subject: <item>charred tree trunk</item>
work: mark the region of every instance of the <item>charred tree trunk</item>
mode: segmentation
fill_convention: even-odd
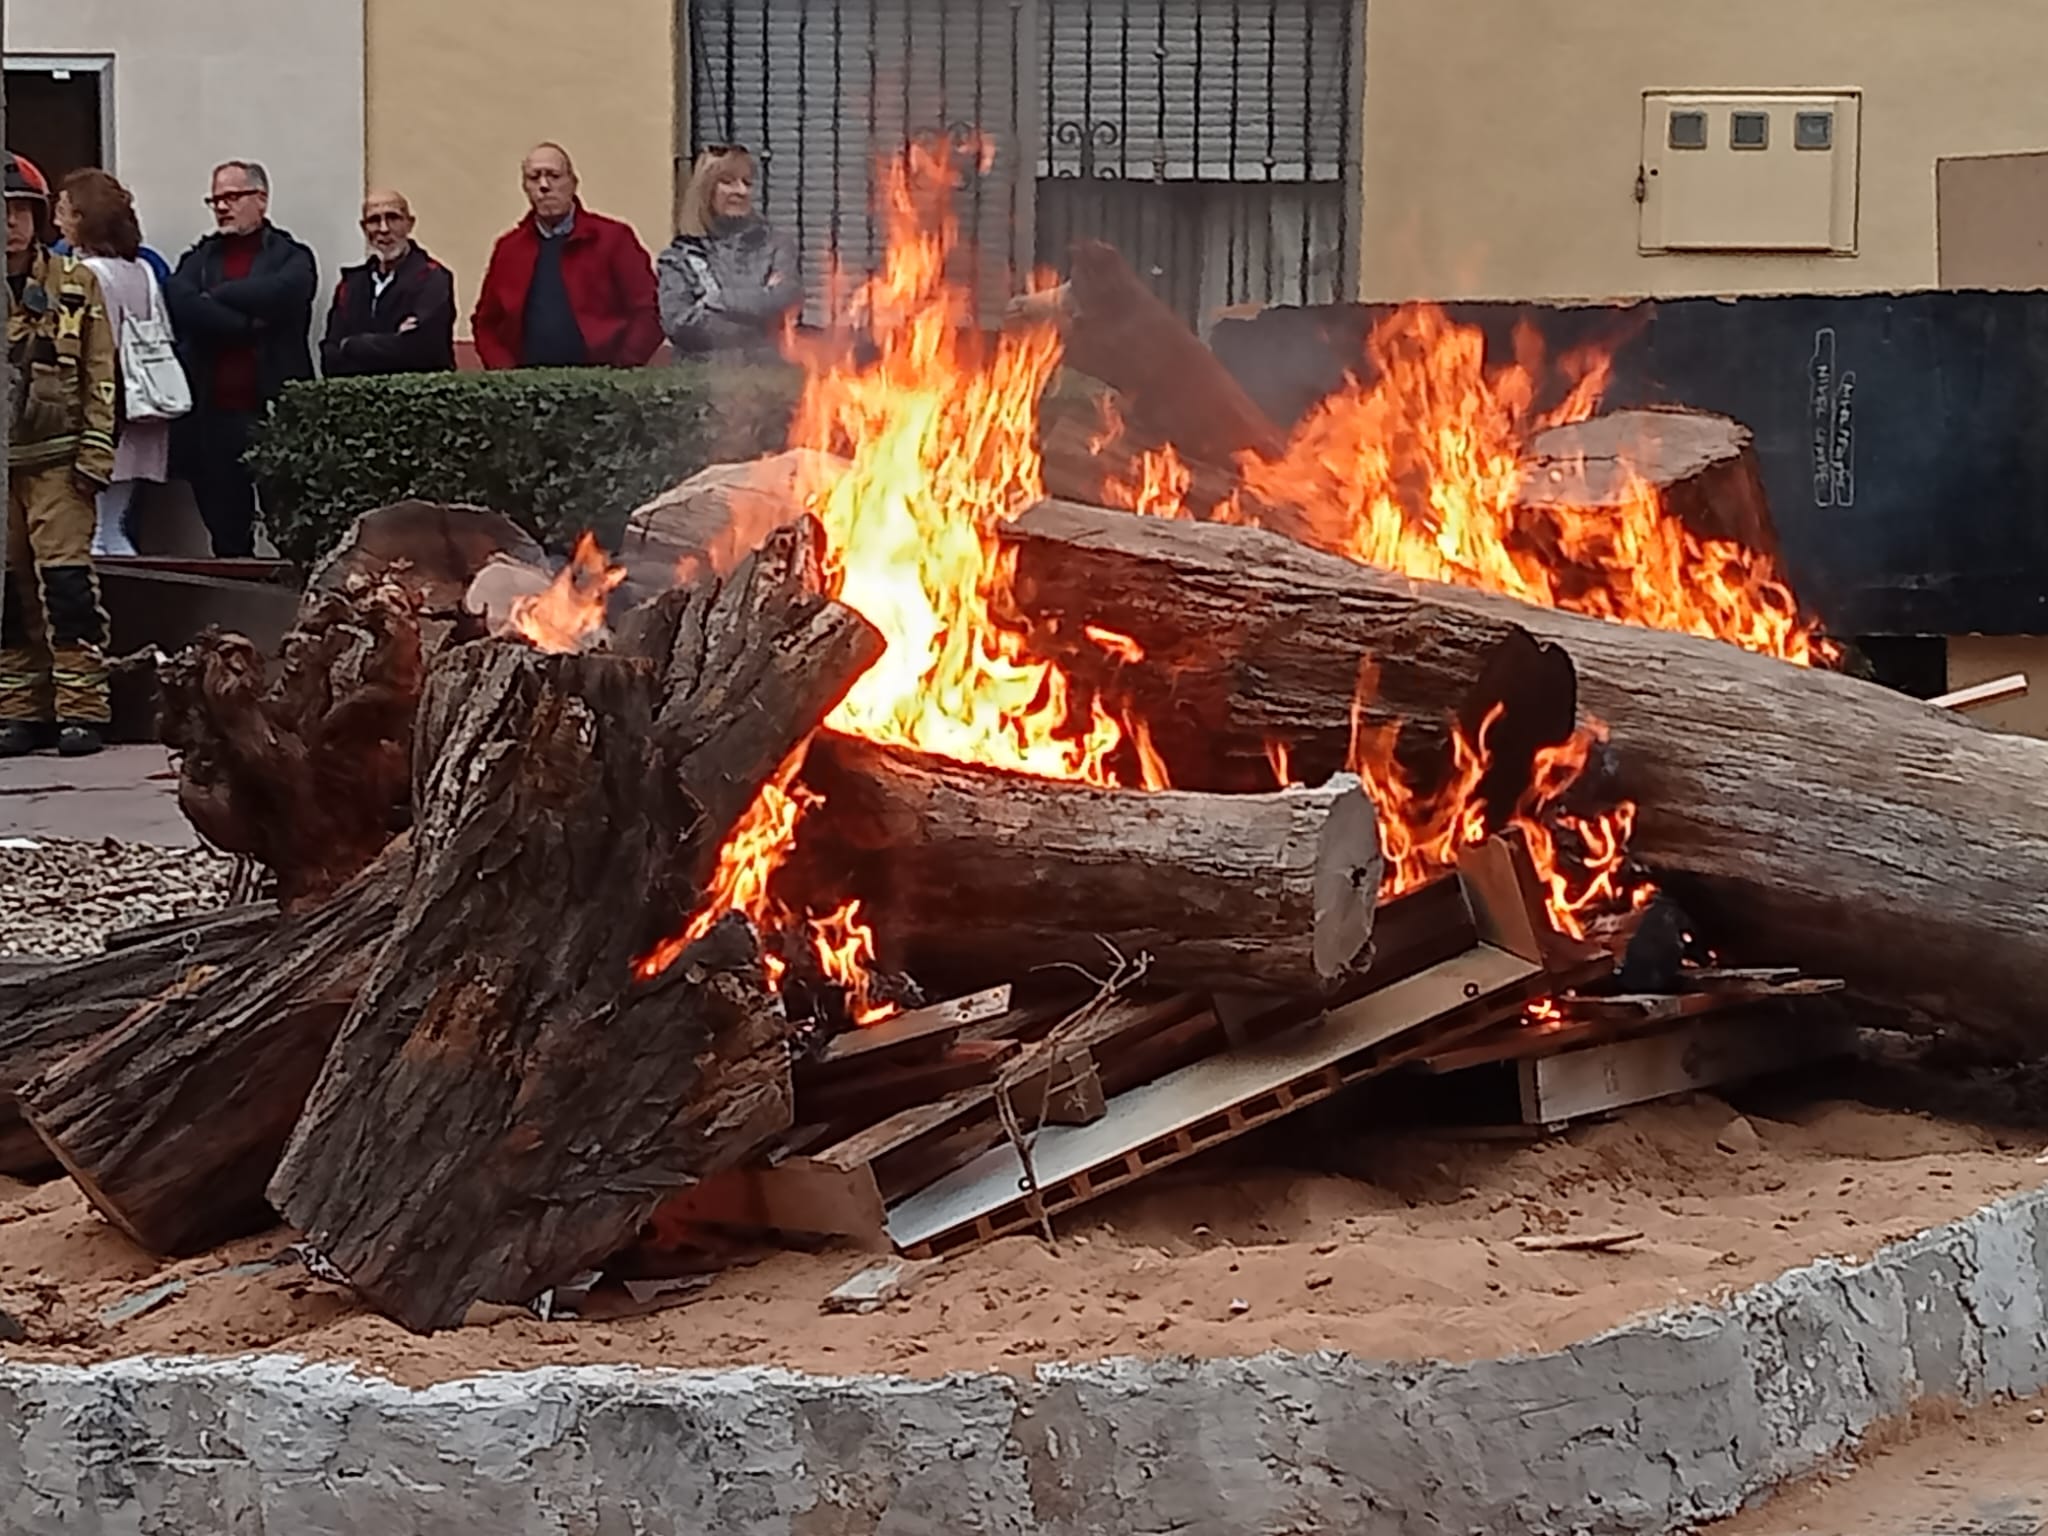
[[[381,956],[347,1020],[270,1188],[274,1202],[374,1305],[416,1331],[456,1325],[475,1299],[523,1301],[622,1248],[661,1197],[742,1159],[789,1125],[790,1092],[783,1012],[765,989],[750,929],[736,920],[718,927],[659,976],[645,976],[640,961],[692,913],[731,826],[881,649],[866,622],[820,595],[817,528],[808,521],[777,533],[717,596],[677,594],[634,624],[628,637],[664,666],[608,655],[542,656],[508,642],[466,647],[436,664],[421,708],[414,850],[404,904]]]
[[[405,887],[403,840],[329,900],[222,962],[185,967],[159,993],[61,1059],[21,1093],[25,1119],[99,1210],[143,1247],[162,1254],[187,1255],[272,1222],[263,1189],[346,1012],[389,931]]]
[[[266,903],[209,914],[167,926],[151,939],[98,956],[53,966],[26,977],[0,980],[0,1176],[38,1175],[58,1168],[55,1156],[21,1116],[15,1096],[28,1082],[143,1008],[198,986],[239,959],[278,924],[276,909]]]
[[[1990,734],[1948,713],[1863,681],[1786,664],[1710,640],[1592,620],[1461,589],[1411,582],[1250,529],[1170,522],[1047,502],[1005,530],[1017,557],[1016,596],[1042,647],[1150,721],[1177,782],[1197,783],[1227,771],[1218,752],[1251,758],[1273,737],[1296,743],[1298,764],[1342,762],[1359,660],[1369,657],[1379,674],[1366,714],[1438,742],[1488,660],[1517,629],[1562,646],[1576,666],[1581,705],[1611,728],[1621,791],[1639,804],[1634,851],[1671,886],[1718,948],[1740,963],[1783,963],[1846,979],[1860,995],[1917,1009],[2005,1049],[2037,1055],[2048,1043],[2034,1000],[2048,985],[2048,836],[2038,811],[2048,800],[2048,754],[2037,741]],[[1117,661],[1079,632],[1093,620],[1114,624],[1144,652],[1142,662]]]
[[[1041,407],[1039,438],[1043,482],[1048,496],[1104,506],[1132,506],[1134,490],[1145,485],[1146,472],[1141,458],[1147,447],[1128,430],[1108,432],[1092,404],[1047,400]],[[1235,467],[1201,458],[1176,444],[1173,449],[1187,476],[1183,502],[1190,516],[1207,521],[1219,506],[1244,497]]]
[[[1104,940],[1126,956],[1151,955],[1150,979],[1163,985],[1316,994],[1337,985],[1365,955],[1380,878],[1379,842],[1372,804],[1353,778],[1319,788],[1253,796],[1111,790],[1029,778],[824,734],[812,746],[803,776],[826,800],[806,821],[800,848],[823,888],[860,896],[889,961],[946,990],[970,989],[1062,963],[1100,972],[1109,958]]]
[[[279,903],[290,913],[317,904],[366,866],[405,823],[411,732],[423,674],[423,654],[416,594],[389,575],[351,580],[342,591],[310,594],[274,671],[243,636],[211,630],[160,671],[162,738],[181,758],[180,806],[195,828],[217,847],[256,858],[276,874]]]
[[[1697,538],[1727,540],[1776,562],[1782,554],[1748,429],[1726,417],[1692,410],[1640,409],[1615,412],[1537,433],[1523,458],[1518,510],[1539,518],[1575,511],[1605,521],[1626,507],[1647,488],[1655,491],[1663,511]]]
[[[1073,249],[1067,305],[1066,363],[1116,388],[1127,404],[1132,420],[1145,431],[1197,458],[1226,463],[1241,451],[1274,458],[1285,448],[1285,437],[1195,333],[1157,297],[1114,248],[1097,241],[1079,241]]]

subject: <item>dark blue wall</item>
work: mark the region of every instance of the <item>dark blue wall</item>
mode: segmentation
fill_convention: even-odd
[[[1670,300],[1628,307],[1446,304],[1451,317],[1484,330],[1491,360],[1510,362],[1515,324],[1533,323],[1552,355],[1592,342],[1613,346],[1616,366],[1606,405],[1683,404],[1728,414],[1751,427],[1794,587],[1830,630],[1842,634],[2048,634],[2048,294],[1949,292],[1911,295]],[[1351,370],[1364,370],[1364,336],[1391,308],[1364,305],[1271,311],[1216,326],[1213,348],[1261,404],[1283,422],[1293,421]]]

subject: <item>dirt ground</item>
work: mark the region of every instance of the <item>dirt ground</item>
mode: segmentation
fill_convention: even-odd
[[[1964,1412],[1943,1407],[1925,1410],[1916,1421],[1860,1455],[1856,1463],[1789,1489],[1737,1517],[1702,1529],[1698,1536],[1964,1536],[2037,1536],[2048,1531],[2048,1411],[2039,1399]]]
[[[221,1353],[274,1349],[349,1360],[408,1384],[545,1364],[611,1361],[686,1368],[771,1363],[818,1371],[915,1374],[1134,1354],[1245,1355],[1269,1349],[1340,1349],[1366,1357],[1462,1359],[1557,1347],[1655,1309],[1722,1296],[1824,1255],[1860,1255],[2046,1179],[2039,1131],[2008,1132],[1839,1101],[1757,1108],[1742,1122],[1724,1102],[1704,1098],[1653,1106],[1540,1143],[1389,1137],[1359,1143],[1340,1174],[1190,1164],[1074,1215],[1055,1253],[1036,1239],[1012,1239],[958,1257],[927,1275],[913,1295],[869,1316],[822,1315],[821,1298],[869,1262],[853,1252],[786,1253],[723,1275],[687,1305],[630,1320],[542,1322],[502,1308],[434,1339],[415,1339],[292,1264],[252,1273],[231,1270],[278,1254],[293,1234],[276,1231],[193,1261],[162,1267],[98,1218],[67,1181],[32,1189],[0,1183],[0,1303],[27,1335],[0,1353],[75,1362],[144,1352]],[[1642,1241],[1613,1253],[1527,1253],[1512,1245],[1518,1234],[1640,1229]],[[101,1312],[172,1278],[185,1289],[142,1314],[108,1324]]]

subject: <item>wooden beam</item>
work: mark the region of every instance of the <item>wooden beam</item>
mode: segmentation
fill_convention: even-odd
[[[1938,695],[1927,701],[1936,707],[1958,712],[1964,712],[1987,705],[2025,696],[2029,691],[2028,677],[2024,674],[2011,674]]]
[[[1553,1126],[1618,1108],[1779,1071],[1846,1053],[1854,1044],[1851,1028],[1817,1021],[1789,1029],[1781,1018],[1758,1017],[1728,1020],[1695,1020],[1653,1035],[1589,1047],[1522,1062],[1519,1067],[1523,1123]]]

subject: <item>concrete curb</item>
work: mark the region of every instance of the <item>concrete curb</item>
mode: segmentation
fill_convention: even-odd
[[[111,1536],[230,1531],[237,1536],[825,1536],[1001,1533],[1005,1536],[1240,1536],[1244,1533],[1662,1533],[1735,1510],[1749,1494],[1815,1468],[1924,1396],[1974,1401],[2048,1387],[2048,1191],[2039,1189],[1885,1249],[1864,1265],[1819,1261],[1724,1303],[1655,1315],[1553,1354],[1454,1365],[1374,1363],[1332,1353],[1214,1361],[1134,1360],[1042,1368],[1028,1381],[990,1372],[935,1380],[817,1377],[765,1369],[673,1373],[577,1366],[474,1378],[419,1391],[288,1356],[129,1360],[87,1367],[0,1365],[0,1532]]]

